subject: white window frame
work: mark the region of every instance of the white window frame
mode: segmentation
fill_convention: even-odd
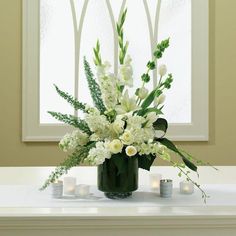
[[[23,0],[23,46],[22,93],[22,141],[58,141],[67,132],[73,129],[72,128],[62,124],[48,124],[44,125],[40,124],[39,107],[40,95],[39,78],[39,29],[40,25],[39,20],[39,0]],[[167,137],[175,141],[208,141],[208,81],[208,67],[209,51],[208,43],[209,21],[209,4],[208,0],[192,0],[192,85],[191,90],[192,100],[191,108],[192,122],[189,124],[170,124],[168,130]]]

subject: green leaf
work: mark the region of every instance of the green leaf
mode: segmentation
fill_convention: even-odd
[[[158,115],[162,115],[163,113],[160,109],[153,107],[152,108],[142,109],[137,112],[137,115],[142,116],[143,116],[151,112],[154,112]]]
[[[153,90],[146,98],[143,102],[141,106],[143,109],[146,109],[153,101],[155,97],[155,90]]]
[[[151,167],[156,157],[151,155],[141,155],[143,156],[138,156],[138,164],[139,168],[140,168],[150,171],[150,167]]]
[[[123,153],[120,153],[116,154],[111,156],[113,157],[111,157],[116,166],[117,166],[118,170],[118,175],[127,171],[127,167],[128,167],[127,163],[128,159],[127,159],[128,157]]]
[[[154,129],[156,130],[160,130],[164,132],[165,134],[168,128],[168,123],[166,119],[162,118],[158,118],[153,124]]]
[[[165,146],[169,149],[173,151],[179,155],[182,159],[186,166],[190,169],[194,171],[197,171],[197,166],[195,165],[184,156],[171,141],[166,138],[159,138],[155,140],[161,143],[161,144]]]

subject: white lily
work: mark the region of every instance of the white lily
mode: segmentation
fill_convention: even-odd
[[[126,90],[124,94],[120,100],[120,105],[117,105],[116,108],[115,108],[118,114],[123,114],[128,113],[132,111],[135,111],[138,107],[136,103],[136,101],[134,97],[129,98],[128,90]]]

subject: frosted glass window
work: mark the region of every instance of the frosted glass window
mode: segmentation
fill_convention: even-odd
[[[165,63],[168,67],[168,72],[173,74],[174,80],[172,88],[166,95],[166,104],[164,108],[165,116],[170,123],[191,123],[191,57],[191,0],[185,0],[106,0],[40,0],[40,7],[40,124],[54,124],[59,123],[46,112],[50,110],[65,113],[74,114],[73,109],[61,98],[56,94],[53,84],[57,85],[63,90],[78,97],[78,100],[92,104],[84,74],[83,65],[83,57],[86,56],[94,71],[92,50],[98,38],[100,40],[102,56],[104,60],[109,60],[112,64],[112,68],[116,73],[118,64],[115,58],[117,47],[114,32],[114,23],[118,20],[121,10],[124,6],[128,8],[127,19],[125,25],[125,37],[130,41],[129,52],[133,60],[134,76],[134,82],[135,86],[141,85],[140,77],[144,72],[147,61],[151,59],[152,55],[151,53],[156,42],[170,37],[170,46],[163,57],[158,63]],[[156,73],[154,70],[152,81],[148,85],[150,90],[155,86],[156,80]],[[76,66],[74,65],[78,65],[79,70],[78,74],[75,72]],[[76,34],[74,33],[75,21],[76,23]],[[76,36],[77,47],[74,46]]]

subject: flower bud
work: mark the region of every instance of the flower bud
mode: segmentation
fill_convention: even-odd
[[[166,96],[163,94],[162,94],[155,99],[155,103],[159,105],[164,103]]]
[[[142,87],[137,90],[137,95],[141,100],[145,98],[146,98],[146,97],[148,94],[148,89],[144,88],[146,87]]]
[[[158,72],[160,76],[164,76],[167,72],[167,68],[166,65],[163,64],[158,67]]]

